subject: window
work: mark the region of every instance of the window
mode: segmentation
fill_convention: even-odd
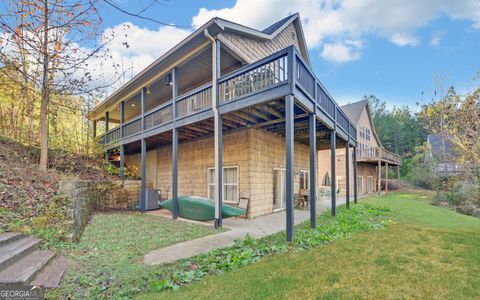
[[[237,202],[239,198],[239,166],[230,166],[228,167],[223,167],[223,176],[222,174],[223,182],[223,200],[226,202]],[[214,199],[215,183],[214,179],[215,175],[214,168],[209,168],[207,176],[208,184],[208,198]]]
[[[358,180],[357,184],[358,192],[359,194],[363,194],[364,193],[363,188],[364,187],[363,176],[358,176]]]
[[[309,175],[309,171],[307,170],[300,170],[300,174],[299,172],[300,178],[300,189],[309,189],[309,179],[310,181]]]
[[[368,128],[364,129],[366,130],[365,137],[365,139],[369,141],[370,139],[370,129],[366,129]]]

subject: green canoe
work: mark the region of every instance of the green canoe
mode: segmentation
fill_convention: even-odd
[[[212,220],[215,218],[215,204],[213,200],[206,198],[194,196],[178,196],[179,216],[184,217],[182,218],[197,220],[201,221]],[[223,203],[222,208],[222,217],[226,218],[234,216],[245,215],[245,210],[240,208],[234,207]],[[172,211],[172,198],[164,201],[160,202],[160,206]]]

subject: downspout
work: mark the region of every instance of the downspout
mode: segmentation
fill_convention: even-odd
[[[211,92],[212,100],[212,108],[214,115],[214,148],[215,180],[214,178],[215,186],[215,198],[215,227],[221,226],[221,200],[219,196],[219,189],[222,190],[222,184],[219,180],[218,172],[222,172],[222,167],[219,162],[220,162],[219,155],[220,157],[220,152],[218,144],[219,134],[219,126],[217,126],[219,119],[219,115],[217,105],[217,88],[218,82],[217,65],[216,40],[209,34],[208,29],[204,29],[204,33],[205,37],[211,41],[212,45],[212,88]]]

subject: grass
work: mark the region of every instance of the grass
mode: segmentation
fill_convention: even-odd
[[[218,276],[207,276],[204,280],[194,283],[179,290],[141,295],[140,299],[253,299],[262,298],[301,299],[305,298],[328,299],[357,299],[396,298],[423,299],[480,298],[480,240],[478,236],[480,229],[480,219],[458,214],[450,210],[429,205],[432,195],[420,193],[392,193],[384,196],[362,200],[360,205],[371,204],[390,208],[393,213],[393,222],[387,229],[359,232],[346,239],[305,251],[280,254]]]
[[[150,280],[168,271],[170,266],[148,267],[143,264],[143,257],[147,252],[179,242],[205,236],[217,232],[212,228],[205,226],[167,219],[156,216],[129,212],[127,213],[104,213],[94,215],[85,230],[81,241],[72,249],[69,269],[66,274],[61,288],[50,292],[49,298],[75,298],[79,299],[90,298],[130,298],[135,294],[147,287]]]

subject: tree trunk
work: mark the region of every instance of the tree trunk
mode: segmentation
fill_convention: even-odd
[[[44,172],[46,172],[48,167],[48,133],[47,116],[48,112],[49,92],[49,88],[48,84],[49,76],[48,77],[49,69],[48,40],[48,1],[43,2],[45,6],[44,15],[44,29],[43,52],[43,73],[41,93],[40,121],[40,130],[39,134],[40,142],[40,158],[39,169]]]

